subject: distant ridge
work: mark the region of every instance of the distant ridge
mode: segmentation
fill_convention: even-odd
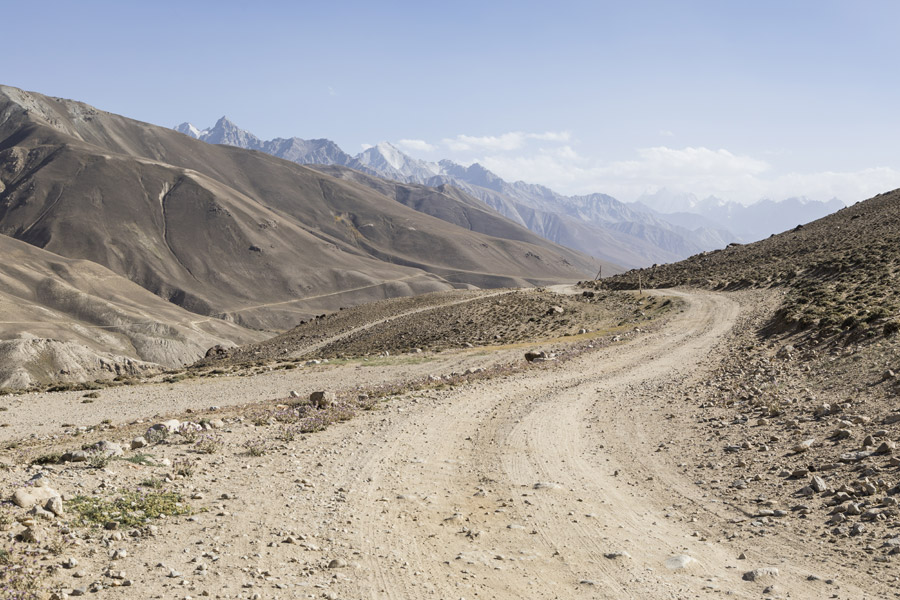
[[[546,187],[519,181],[510,184],[478,163],[466,166],[445,159],[435,163],[412,158],[388,142],[379,143],[352,157],[329,140],[278,139],[265,142],[222,117],[213,128],[201,131],[188,122],[177,126],[177,130],[207,142],[232,145],[262,151],[300,164],[341,166],[391,180],[435,187],[451,185],[475,197],[505,216],[547,239],[592,255],[630,267],[677,261],[702,251],[725,247],[728,243],[753,241],[793,225],[819,218],[844,206],[837,199],[826,203],[787,200],[777,204],[768,202],[748,207],[739,204],[714,201],[699,202],[693,196],[675,196],[664,191],[644,196],[638,203],[623,203],[608,195],[563,196]],[[331,175],[347,178],[352,176],[330,170]]]
[[[900,331],[900,288],[896,284],[900,270],[900,190],[894,190],[850,206],[810,223],[797,225],[783,232],[750,244],[738,245],[692,257],[686,260],[649,269],[628,271],[603,281],[601,286],[622,289],[634,289],[641,285],[661,288],[685,285],[727,290],[751,288],[777,288],[782,290],[782,304],[775,320],[766,327],[767,332],[807,332],[818,339],[816,343],[891,337]]]
[[[601,264],[589,257],[545,240],[457,191],[446,193],[416,186],[392,184],[391,196],[358,182],[343,180],[260,152],[204,143],[174,131],[111,114],[82,103],[0,86],[0,236],[43,250],[36,273],[9,271],[3,282],[37,310],[57,310],[60,337],[83,345],[87,340],[61,335],[75,326],[117,326],[123,331],[93,350],[114,351],[129,358],[167,364],[197,360],[205,344],[253,339],[250,329],[281,330],[320,313],[372,300],[458,288],[542,285],[593,277]],[[81,309],[61,310],[44,305],[38,296],[45,286],[80,293],[90,319],[78,324]],[[0,336],[51,338],[54,329],[35,324],[21,329],[0,327]],[[99,293],[101,276],[116,290],[139,286],[154,296],[112,297]],[[127,331],[136,322],[152,323],[146,352]],[[256,143],[221,120],[215,131],[223,140]],[[167,324],[174,319],[162,307],[172,307],[188,327],[170,331]],[[114,324],[94,314],[105,305],[113,306]],[[51,284],[64,265],[78,277]],[[415,209],[415,205],[442,207],[435,215]],[[194,327],[201,323],[217,323],[222,327]],[[163,339],[173,338],[167,355]]]
[[[670,262],[709,248],[723,246],[735,238],[727,232],[676,226],[646,212],[635,211],[612,197],[601,194],[571,198],[556,193],[546,187],[518,182],[510,184],[477,163],[466,167],[448,160],[433,163],[412,158],[388,142],[379,143],[352,157],[329,140],[277,139],[265,142],[239,127],[223,116],[214,127],[202,131],[187,122],[177,126],[176,130],[209,143],[230,145],[265,152],[300,164],[338,166],[401,182],[437,187],[451,185],[478,199],[506,217],[551,241],[624,266],[637,266],[654,262]],[[349,177],[332,171],[332,176]]]

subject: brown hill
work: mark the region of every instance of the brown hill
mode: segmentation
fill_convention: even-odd
[[[752,244],[730,246],[723,250],[699,254],[677,263],[630,271],[603,282],[603,286],[620,289],[635,289],[640,283],[645,287],[667,287],[690,285],[728,290],[755,287],[783,289],[785,295],[781,310],[769,327],[769,331],[808,330],[820,333],[827,337],[855,338],[897,333],[900,325],[900,190],[894,190],[846,208],[826,217]]]
[[[206,144],[173,131],[104,112],[78,102],[50,98],[8,87],[0,87],[0,232],[65,257],[86,259],[101,264],[161,297],[195,313],[224,318],[255,328],[285,328],[316,313],[371,300],[469,286],[514,286],[580,279],[597,271],[594,259],[545,241],[516,226],[493,229],[491,236],[423,213],[359,183],[339,180],[305,167],[253,151]]]
[[[0,341],[0,387],[24,388],[36,383],[56,381],[85,381],[143,372],[160,366],[175,367],[194,360],[212,345],[248,342],[261,339],[264,335],[218,319],[202,318],[162,299],[111,271],[90,261],[67,259],[0,234]]]

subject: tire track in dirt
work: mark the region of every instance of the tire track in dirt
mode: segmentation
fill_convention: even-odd
[[[759,597],[762,587],[739,581],[742,570],[757,567],[736,561],[741,547],[722,536],[693,534],[718,527],[736,512],[712,501],[675,468],[670,457],[653,451],[659,439],[666,439],[667,422],[663,413],[670,401],[659,390],[678,389],[678,383],[717,359],[709,354],[731,329],[740,311],[736,303],[719,294],[670,292],[687,300],[687,309],[659,331],[631,343],[596,351],[552,369],[542,369],[461,388],[444,396],[428,397],[385,418],[377,443],[351,476],[353,491],[344,510],[360,527],[346,542],[359,552],[360,571],[343,589],[345,597],[374,598],[580,598],[684,598],[729,591],[736,597]],[[760,542],[776,561],[791,561],[777,584],[796,598],[816,598],[822,590],[810,590],[804,582],[812,564],[789,545],[767,548]],[[666,558],[685,553],[698,560],[690,569],[671,571],[665,567]],[[865,597],[849,583],[842,588],[850,597]],[[607,554],[625,551],[631,557],[607,558]]]

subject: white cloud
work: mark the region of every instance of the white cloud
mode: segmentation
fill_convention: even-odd
[[[524,134],[517,132],[511,132],[496,136],[486,136],[478,137],[461,134],[454,138],[443,139],[443,144],[454,151],[467,151],[477,149],[508,151],[521,148],[525,140]]]
[[[618,177],[646,176],[651,173],[654,178],[675,179],[679,180],[690,179],[720,178],[724,175],[761,174],[770,168],[766,162],[746,156],[738,156],[724,149],[714,150],[702,147],[687,147],[683,149],[674,149],[662,146],[638,150],[638,160],[613,162],[602,168],[608,175]]]
[[[778,200],[801,195],[814,200],[826,200],[836,197],[848,203],[866,199],[879,193],[900,187],[900,169],[885,167],[843,172],[777,173],[768,162],[749,156],[735,154],[725,149],[716,150],[703,147],[670,148],[664,146],[639,149],[634,159],[608,162],[593,161],[580,156],[569,146],[523,154],[488,153],[475,160],[505,179],[539,183],[566,194],[608,193],[624,201],[633,201],[644,193],[652,193],[663,188],[676,193],[690,193],[700,197],[712,195],[728,200],[750,203],[766,198]]]
[[[564,194],[606,193],[624,201],[632,201],[644,194],[664,189],[677,194],[692,194],[700,198],[714,196],[747,204],[766,198],[777,200],[802,195],[813,200],[826,200],[836,197],[849,204],[900,187],[900,169],[889,167],[870,168],[858,171],[791,173],[779,172],[777,166],[779,153],[763,153],[769,160],[701,146],[677,148],[662,145],[634,150],[634,156],[623,160],[601,161],[580,155],[569,131],[534,133],[514,131],[497,135],[473,136],[463,134],[443,139],[439,145],[416,139],[404,139],[397,142],[398,146],[411,153],[423,153],[443,150],[446,157],[465,165],[477,162],[507,180],[541,184]],[[660,136],[673,137],[672,131],[660,130]]]
[[[396,142],[396,144],[403,149],[410,151],[433,152],[437,147],[423,140],[413,139],[402,139]]]
[[[458,135],[454,138],[446,138],[441,141],[446,147],[453,151],[470,151],[477,150],[500,151],[509,151],[521,149],[525,146],[528,140],[534,140],[556,142],[560,143],[569,141],[572,137],[569,131],[557,132],[532,133],[520,132],[510,132],[495,136],[473,136],[462,134]]]
[[[675,134],[671,130],[663,129],[659,131],[659,136],[664,137],[674,137]]]
[[[525,134],[528,139],[532,139],[545,141],[562,142],[566,142],[571,140],[571,132],[565,131],[560,132],[555,132],[535,133]]]
[[[365,143],[361,143],[361,148],[363,152],[373,147],[375,147],[371,144]]]

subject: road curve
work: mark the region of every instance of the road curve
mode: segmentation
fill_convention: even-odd
[[[805,579],[815,566],[803,557],[802,540],[782,539],[767,549],[765,539],[754,543],[755,556],[767,559],[753,564],[737,559],[747,542],[726,537],[728,520],[740,516],[737,511],[705,495],[679,466],[679,457],[654,450],[676,435],[672,424],[680,402],[679,387],[715,362],[714,350],[736,322],[740,307],[723,294],[672,292],[685,300],[685,310],[659,331],[631,343],[597,351],[558,366],[462,387],[448,394],[423,394],[415,404],[392,409],[371,431],[357,432],[352,461],[327,461],[323,466],[343,489],[342,502],[317,516],[342,546],[351,548],[358,566],[352,577],[338,580],[338,597],[393,599],[422,598],[687,598],[728,593],[734,597],[759,598],[765,586],[740,580],[745,569],[780,566],[778,589],[796,598],[820,598],[821,588],[810,589]],[[840,597],[867,597],[850,583],[852,574],[846,572]],[[665,561],[682,554],[695,560],[685,569],[668,569]]]

